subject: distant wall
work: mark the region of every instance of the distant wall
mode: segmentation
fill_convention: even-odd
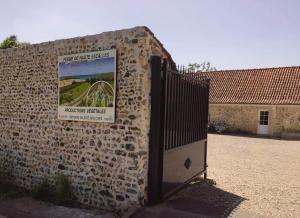
[[[149,59],[152,54],[168,55],[150,31],[144,27],[135,27],[137,28],[104,33],[96,35],[55,41],[28,46],[24,48],[0,50],[0,163],[10,172],[11,180],[20,186],[30,189],[46,178],[50,179],[59,172],[69,176],[75,194],[80,202],[98,207],[114,209],[125,209],[131,206],[144,203],[146,196],[148,162],[148,137],[150,122],[150,68]],[[117,83],[116,106],[116,120],[115,124],[86,122],[64,121],[57,119],[58,101],[58,56],[93,51],[110,49],[117,48]]]
[[[280,136],[284,132],[300,132],[300,105],[270,105],[230,104],[210,104],[209,109],[210,121],[224,121],[233,130],[239,130],[247,132],[256,134],[259,121],[259,110],[269,110],[269,117],[270,135],[275,136]]]

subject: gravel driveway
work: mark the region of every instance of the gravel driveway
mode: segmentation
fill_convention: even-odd
[[[217,187],[244,198],[246,198],[232,214],[234,216],[243,217],[243,215],[248,213],[271,217],[300,217],[300,141],[293,141],[270,139],[255,138],[231,136],[217,135],[209,135],[208,142],[209,147],[208,152],[208,177],[214,179],[217,183]]]
[[[175,218],[232,217],[246,218],[259,217],[300,217],[300,141],[293,141],[234,136],[216,135],[209,134],[208,139],[208,178],[216,180],[217,185],[213,186],[208,185],[202,182],[191,184],[161,204],[151,207],[144,208],[132,217],[139,218],[159,218],[170,217]]]

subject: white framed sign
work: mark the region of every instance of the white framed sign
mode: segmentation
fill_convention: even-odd
[[[116,49],[112,50],[109,50],[75,54],[62,56],[59,56],[58,61],[58,79],[59,83],[58,92],[58,119],[65,120],[87,121],[94,122],[115,122],[116,73]]]

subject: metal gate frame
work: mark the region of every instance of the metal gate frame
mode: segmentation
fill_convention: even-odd
[[[148,200],[147,202],[150,206],[159,202],[165,197],[162,192],[163,176],[163,165],[164,155],[165,125],[165,116],[166,104],[165,100],[166,86],[166,74],[169,67],[176,68],[174,63],[169,63],[167,59],[162,60],[161,56],[152,56],[150,61],[151,63],[151,115],[150,122],[149,145],[149,152],[148,175],[148,186],[147,190],[148,196]],[[207,166],[207,142],[205,145],[204,171],[200,172],[185,182],[185,184],[189,183],[194,177],[200,174],[204,173],[204,177],[206,178]],[[208,113],[208,96],[205,103],[207,104],[207,115]],[[206,134],[207,138],[207,128],[204,132],[200,134]],[[206,123],[209,122],[207,118]],[[208,89],[207,92],[208,95]]]

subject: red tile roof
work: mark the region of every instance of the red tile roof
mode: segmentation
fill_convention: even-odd
[[[266,68],[262,69],[232,70],[205,72],[201,72],[200,74],[210,79],[210,103],[231,104],[273,104],[300,105],[300,66],[298,67]]]

